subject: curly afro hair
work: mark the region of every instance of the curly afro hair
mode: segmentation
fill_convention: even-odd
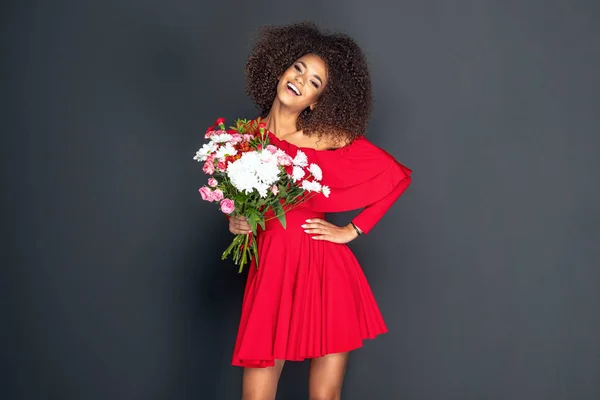
[[[247,78],[247,92],[261,111],[261,116],[266,117],[276,96],[278,78],[298,59],[306,54],[315,54],[324,60],[328,74],[328,83],[320,96],[318,104],[312,111],[307,107],[298,117],[297,128],[307,135],[325,135],[335,142],[349,143],[363,134],[366,130],[372,107],[372,96],[370,75],[364,54],[355,41],[346,35],[338,33],[326,33],[309,21],[282,26],[272,26],[262,27],[248,59],[245,70]]]

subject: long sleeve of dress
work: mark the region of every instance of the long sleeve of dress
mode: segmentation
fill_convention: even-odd
[[[326,212],[339,212],[365,208],[354,222],[365,232],[369,231],[411,183],[411,170],[400,163],[391,155],[363,137],[355,140],[351,145],[344,148],[332,151],[314,151],[307,154],[310,162],[314,162],[320,166],[323,172],[323,184],[330,186],[331,194],[329,198],[322,196],[316,196],[311,205],[314,210]]]
[[[272,139],[293,157],[297,151],[305,152],[310,163],[315,163],[321,167],[323,175],[322,183],[330,187],[331,191],[329,198],[319,195],[310,200],[311,206],[315,211],[329,213],[363,209],[361,213],[354,219],[354,223],[367,234],[410,184],[412,171],[400,163],[392,156],[363,137],[356,139],[352,144],[340,149],[328,151],[319,151],[294,146],[285,141],[278,140],[273,134]]]
[[[371,230],[395,202],[411,183],[411,177],[407,176],[406,178],[399,182],[395,189],[382,199],[374,203],[367,206],[353,219],[353,223],[360,228],[362,232],[366,234],[370,232]]]

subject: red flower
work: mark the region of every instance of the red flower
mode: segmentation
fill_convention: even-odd
[[[260,122],[258,125],[259,128],[261,128],[265,129],[267,125],[265,122]]]
[[[220,125],[225,123],[225,119],[223,118],[218,118],[215,123],[215,125]]]

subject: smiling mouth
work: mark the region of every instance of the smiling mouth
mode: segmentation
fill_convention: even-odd
[[[294,85],[290,82],[287,83],[287,88],[289,89],[297,95],[295,96],[300,96],[301,94],[300,90]]]

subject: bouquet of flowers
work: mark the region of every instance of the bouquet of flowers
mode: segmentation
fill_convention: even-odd
[[[285,212],[306,200],[311,195],[322,194],[328,198],[330,189],[320,183],[322,176],[321,168],[314,163],[309,164],[305,153],[299,150],[293,155],[288,154],[270,143],[269,138],[265,131],[267,125],[259,119],[253,120],[238,119],[230,129],[225,129],[225,120],[221,117],[206,131],[205,138],[209,140],[196,153],[194,160],[204,162],[203,172],[209,176],[207,185],[198,189],[203,200],[218,203],[222,212],[227,215],[240,215],[246,217],[252,229],[252,233],[236,235],[232,242],[222,254],[222,259],[233,253],[234,264],[239,265],[239,272],[243,271],[243,266],[254,258],[258,268],[258,252],[256,238],[258,225],[265,229],[265,214],[270,210],[274,211],[272,218],[278,218],[283,227],[286,227]]]

